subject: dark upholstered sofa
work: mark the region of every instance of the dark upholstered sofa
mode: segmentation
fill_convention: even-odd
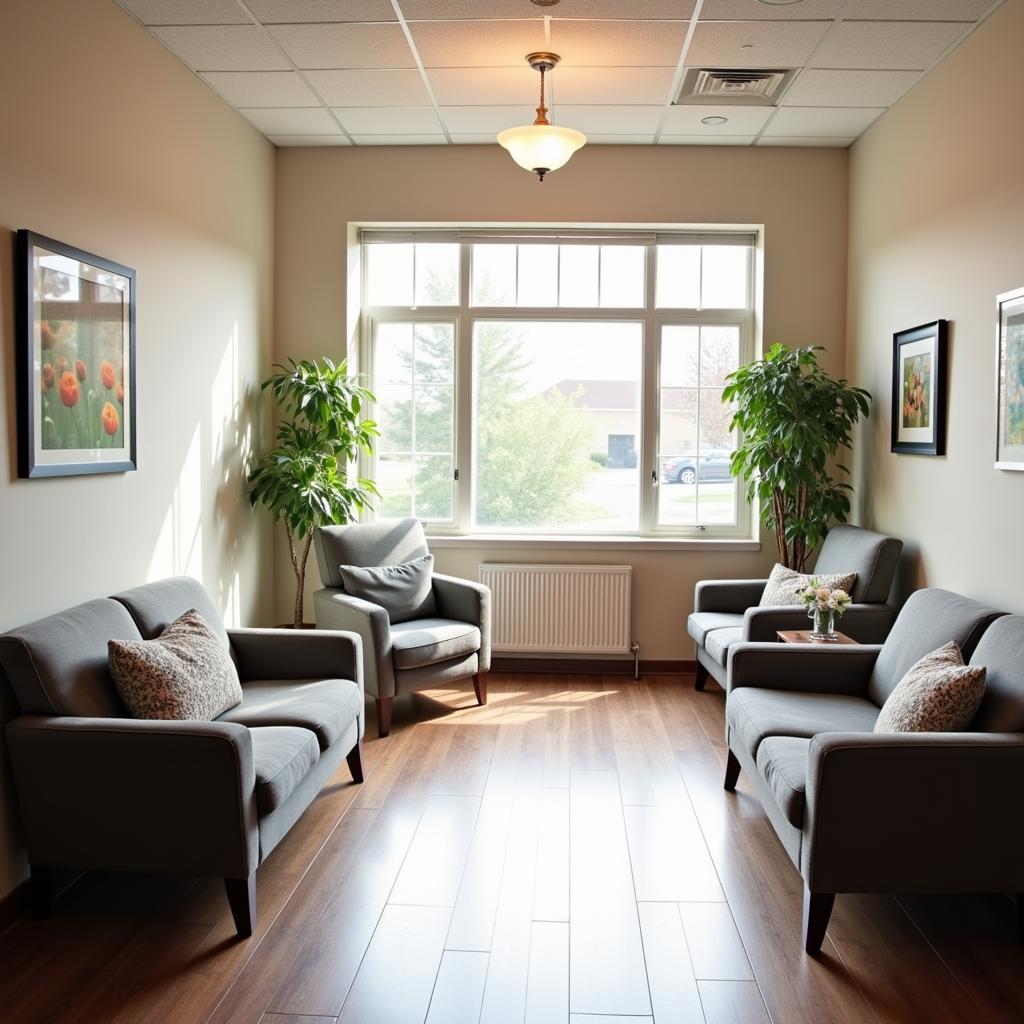
[[[48,910],[50,872],[53,867],[210,875],[223,877],[239,935],[252,933],[255,915],[255,870],[278,844],[345,758],[356,782],[362,781],[360,746],[364,716],[361,677],[361,643],[358,636],[339,632],[225,628],[216,609],[198,582],[182,577],[154,583],[78,606],[0,636],[0,666],[12,686],[21,714],[6,727],[14,779],[32,873],[33,898],[37,914]],[[128,717],[108,670],[107,641],[149,639],[189,608],[196,608],[220,636],[237,664],[244,700],[214,721],[141,720]]]

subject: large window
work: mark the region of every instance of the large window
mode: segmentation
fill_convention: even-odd
[[[747,536],[751,512],[729,467],[737,439],[731,428],[732,410],[721,401],[726,375],[753,356],[754,237],[752,233],[533,232],[511,233],[366,231],[364,235],[364,368],[368,369],[382,435],[368,471],[382,490],[381,516],[416,515],[435,532],[615,536],[662,535]]]

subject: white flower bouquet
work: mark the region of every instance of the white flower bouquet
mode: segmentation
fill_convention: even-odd
[[[847,592],[839,588],[833,589],[821,585],[819,580],[815,577],[810,580],[807,586],[798,590],[797,595],[800,601],[810,614],[814,611],[825,612],[832,612],[836,618],[841,617],[851,602],[851,597]]]

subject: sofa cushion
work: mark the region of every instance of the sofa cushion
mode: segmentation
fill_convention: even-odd
[[[731,645],[742,641],[744,629],[742,625],[733,627],[717,629],[708,633],[705,643],[705,648],[707,652],[716,662],[724,667],[727,665],[728,650]]]
[[[758,747],[756,761],[757,767],[769,790],[788,821],[796,828],[801,828],[803,824],[808,755],[811,739],[778,736],[764,739]]]
[[[190,609],[171,622],[158,637],[148,640],[109,640],[108,645],[110,669],[121,698],[133,717],[142,719],[211,721],[241,701],[242,693],[237,671],[228,653],[221,644],[218,636],[195,609]]]
[[[387,611],[391,624],[429,617],[437,611],[432,586],[434,556],[427,554],[406,563],[368,567],[341,564],[339,570],[347,593],[382,607]]]
[[[755,759],[762,739],[772,736],[810,738],[823,732],[872,732],[879,710],[870,700],[855,696],[796,692],[746,687],[740,687],[729,692],[726,707],[726,718],[731,742],[737,742]]]
[[[687,618],[687,631],[697,644],[705,646],[708,633],[718,629],[742,626],[743,622],[743,615],[739,613],[695,612]]]
[[[257,807],[261,816],[270,814],[284,803],[319,760],[320,750],[316,736],[309,729],[293,727],[259,727],[250,730],[254,766],[255,770]]]
[[[263,680],[248,682],[242,688],[243,698],[241,703],[221,716],[219,720],[239,723],[251,727],[278,726],[293,726],[311,730],[317,737],[321,750],[326,750],[363,711],[363,700],[360,688],[352,681],[339,679],[320,680]]]
[[[371,523],[318,527],[314,532],[314,547],[321,579],[325,587],[345,588],[339,569],[339,565],[376,566],[402,564],[428,553],[425,534],[421,523],[414,518],[378,520]]]
[[[984,665],[986,669],[986,689],[981,705],[970,729],[977,731],[1002,732],[1024,732],[1024,616],[1008,615],[995,620],[983,634],[970,660],[970,665]]]
[[[840,589],[849,594],[853,587],[857,574],[849,571],[832,573],[800,573],[776,563],[773,568],[759,603],[759,607],[786,607],[803,604],[797,594],[806,589],[812,580],[817,581],[817,585],[832,590]]]
[[[208,625],[216,634],[223,647],[229,650],[229,641],[219,612],[201,584],[191,577],[184,576],[169,578],[147,584],[113,595],[113,599],[126,607],[134,620],[144,639],[151,639],[160,635],[169,624],[189,609],[196,609]]]
[[[478,652],[481,645],[481,631],[471,623],[438,618],[426,618],[394,625],[391,632],[394,666],[400,670],[414,669]]]

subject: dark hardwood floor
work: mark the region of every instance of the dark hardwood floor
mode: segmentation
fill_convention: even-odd
[[[390,737],[365,741],[366,782],[356,787],[344,766],[257,875],[259,916],[254,937],[238,941],[220,880],[91,874],[69,890],[48,922],[23,920],[0,937],[0,1020],[7,1022],[215,1022],[219,1024],[461,1024],[467,1022],[590,1024],[705,1022],[709,1024],[852,1024],[856,1022],[991,1022],[1024,1020],[1024,953],[1016,946],[1012,904],[1002,897],[839,896],[820,958],[805,957],[800,944],[802,885],[741,774],[736,793],[723,792],[723,695],[715,686],[694,693],[691,679],[491,675],[489,706],[478,708],[470,686],[397,700]]]

